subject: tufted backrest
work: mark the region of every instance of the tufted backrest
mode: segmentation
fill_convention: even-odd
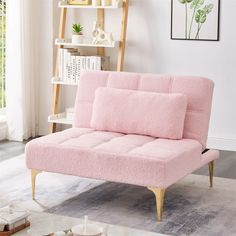
[[[181,93],[186,95],[188,99],[188,106],[185,121],[183,137],[197,140],[205,147],[207,138],[211,108],[212,98],[214,83],[210,80],[202,77],[182,76],[154,75],[156,74],[142,74],[122,72],[84,72],[80,78],[75,105],[75,112],[74,127],[90,127],[91,118],[95,91],[98,87],[105,87],[145,91],[161,93]]]

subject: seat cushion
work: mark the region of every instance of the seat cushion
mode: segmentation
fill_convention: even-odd
[[[137,91],[121,89],[107,88],[101,87],[96,90],[91,122],[91,127],[97,130],[117,132],[128,134],[135,134],[148,135],[154,137],[174,139],[181,139],[183,135],[184,122],[186,113],[187,103],[187,97],[182,94],[171,94]]]
[[[147,136],[135,135],[125,135],[120,133],[96,131],[88,128],[73,128],[53,134],[48,135],[31,141],[26,145],[26,162],[28,168],[51,172],[73,175],[83,177],[105,180],[145,186],[160,187],[167,187],[189,173],[190,173],[209,161],[209,158],[204,161],[201,157],[201,152],[202,146],[198,141],[189,139],[175,140],[159,139]]]

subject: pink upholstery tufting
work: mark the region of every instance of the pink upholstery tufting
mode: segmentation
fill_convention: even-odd
[[[92,108],[95,94],[95,90],[99,87],[104,87],[137,90],[162,93],[181,93],[187,95],[188,104],[183,137],[197,140],[205,147],[207,138],[209,121],[211,109],[211,104],[214,84],[211,80],[199,77],[186,77],[168,76],[149,74],[140,74],[121,72],[85,72],[80,80],[75,104],[76,116],[74,124],[75,127],[79,127],[90,128],[90,124],[92,112]]]
[[[55,172],[111,181],[114,181],[144,186],[159,187],[167,187],[202,166],[219,157],[218,151],[211,150],[202,155],[201,153],[206,143],[211,106],[211,101],[213,89],[213,83],[207,79],[195,77],[177,77],[154,75],[111,72],[87,72],[82,75],[79,85],[75,106],[76,113],[74,127],[70,129],[33,140],[26,145],[26,162],[28,168],[51,172]],[[184,127],[184,139],[179,140],[157,139],[149,136],[133,135],[127,135],[119,133],[96,131],[90,128],[90,124],[95,91],[99,87],[104,87],[145,91],[165,93],[181,93],[186,95],[188,100],[188,104]]]
[[[98,88],[96,91],[91,122],[91,127],[96,130],[118,132],[128,134],[135,134],[148,135],[153,137],[175,139],[182,139],[183,135],[183,129],[187,105],[187,99],[185,95],[181,94],[171,94],[147,92],[109,88]]]
[[[54,172],[78,176],[119,182],[144,186],[167,187],[189,173],[197,169],[201,166],[218,157],[217,152],[212,154],[208,157],[201,156],[202,147],[198,141],[188,139],[178,140],[156,139],[151,137],[138,135],[126,135],[118,133],[95,131],[91,129],[81,128],[72,128],[65,131],[49,135],[32,141],[26,145],[27,167],[31,169],[37,169],[50,172]]]

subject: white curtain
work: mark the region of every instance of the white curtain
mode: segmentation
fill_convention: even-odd
[[[11,140],[21,141],[30,137],[35,137],[38,133],[38,73],[38,61],[37,56],[38,54],[37,49],[38,41],[37,43],[39,17],[36,4],[41,1],[31,0],[7,0],[7,11],[6,28],[7,32],[6,37],[6,101],[7,113],[8,135],[8,139]]]

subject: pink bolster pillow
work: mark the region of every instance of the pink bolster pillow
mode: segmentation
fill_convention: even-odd
[[[147,92],[109,88],[99,87],[101,88],[96,89],[91,122],[91,127],[96,130],[109,131],[130,134],[146,135],[155,137],[173,139],[181,139],[183,135],[184,122],[187,106],[187,97],[182,94],[170,94]]]

